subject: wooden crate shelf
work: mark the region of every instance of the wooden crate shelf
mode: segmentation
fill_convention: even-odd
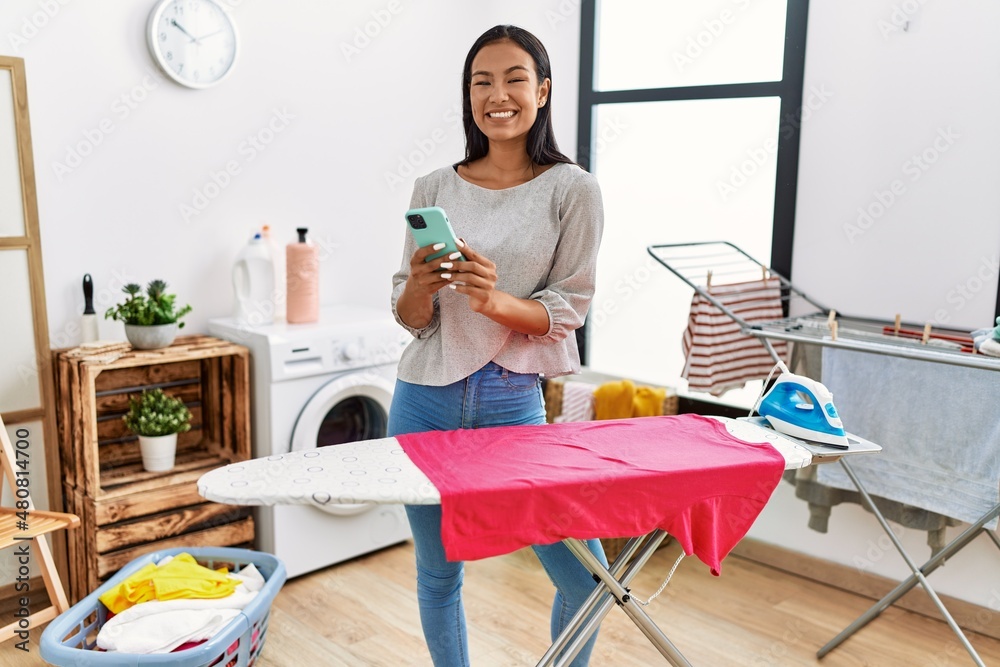
[[[126,430],[120,418],[127,412],[129,397],[139,394],[143,389],[162,388],[164,392],[182,399],[192,412],[192,429],[179,435],[176,474],[188,468],[195,480],[198,476],[195,471],[250,458],[249,410],[249,353],[244,347],[206,336],[181,337],[174,346],[154,351],[132,351],[109,363],[85,360],[68,351],[56,352],[57,384],[60,400],[60,446],[64,484],[94,498],[126,492],[130,483],[140,490],[157,474],[143,474],[137,438]]]
[[[250,546],[255,536],[249,509],[206,502],[197,493],[196,482],[206,471],[251,457],[249,417],[249,351],[244,347],[206,336],[188,336],[159,351],[129,351],[112,360],[82,356],[78,349],[55,352],[59,446],[67,510],[80,516],[84,525],[70,537],[70,595],[75,600],[81,599],[124,565],[144,553],[175,546]],[[128,398],[150,388],[162,388],[164,392],[182,399],[192,413],[192,430],[179,435],[174,469],[152,473],[143,469],[137,439],[127,431],[121,419],[128,408]]]
[[[251,546],[254,539],[254,525],[250,508],[207,502],[198,495],[195,482],[168,486],[122,499],[108,498],[97,500],[83,495],[77,490],[66,489],[67,510],[80,516],[83,524],[69,544],[70,576],[70,596],[78,601],[100,586],[104,581],[136,557],[157,550],[175,547],[214,546]]]

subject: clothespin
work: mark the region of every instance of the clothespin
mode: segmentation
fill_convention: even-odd
[[[766,283],[768,279],[768,270],[766,266],[762,265],[761,264],[762,280],[762,281]]]
[[[712,274],[712,270],[709,269],[707,272],[706,281],[706,287],[710,287],[711,285]]]
[[[831,339],[836,342],[837,339],[838,327],[838,323],[834,320],[830,325],[831,335]]]
[[[922,338],[922,344],[927,344],[929,340],[931,331],[931,323],[927,322],[925,325]]]
[[[833,328],[836,323],[836,310],[832,309],[829,313],[828,318],[827,325],[828,323],[828,328]]]
[[[899,335],[901,324],[901,316],[898,312],[895,316],[894,330],[895,334],[894,335],[898,337]]]

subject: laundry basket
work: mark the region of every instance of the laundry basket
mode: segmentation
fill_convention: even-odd
[[[151,553],[134,560],[98,589],[52,621],[44,631],[39,645],[41,657],[50,664],[62,667],[120,667],[144,665],[168,665],[172,667],[249,667],[253,665],[264,644],[271,604],[286,579],[285,565],[273,555],[244,549],[220,547],[166,549]],[[200,564],[213,569],[224,566],[235,572],[252,563],[265,579],[264,586],[248,605],[212,639],[192,648],[172,653],[140,655],[95,650],[97,634],[106,622],[109,611],[99,600],[100,596],[148,564],[157,563],[166,557],[187,552]]]

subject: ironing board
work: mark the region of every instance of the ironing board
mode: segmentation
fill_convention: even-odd
[[[733,243],[712,241],[691,243],[652,245],[647,248],[649,254],[740,326],[743,333],[757,338],[776,363],[780,359],[771,341],[787,341],[972,368],[1000,371],[1000,359],[972,353],[957,340],[967,336],[965,332],[954,330],[925,331],[923,338],[919,334],[919,325],[895,323],[868,318],[846,317],[820,304],[797,288],[787,279],[753,258]],[[996,504],[934,556],[919,567],[909,555],[846,458],[839,461],[847,476],[860,493],[863,505],[873,514],[911,572],[908,577],[816,653],[819,658],[823,657],[918,585],[922,586],[977,666],[986,666],[925,577],[984,532],[999,549],[1000,539],[985,526],[1000,516],[1000,503]],[[711,295],[707,287],[713,276],[718,284],[759,281],[762,276],[780,280],[781,306],[786,317],[766,322],[748,322]],[[759,288],[752,287],[741,293],[747,299],[765,298]]]
[[[199,493],[209,500],[229,504],[244,505],[360,503],[429,505],[440,503],[440,494],[428,478],[410,459],[395,438],[383,438],[318,448],[314,450],[277,455],[229,465],[206,473],[198,482]],[[665,536],[664,530],[656,530],[647,535],[631,540],[616,560],[606,569],[591,553],[581,539],[565,538],[563,542],[600,582],[575,618],[537,664],[546,666],[568,664],[591,635],[614,604],[618,604],[673,666],[691,665],[628,593],[628,584],[646,563]],[[785,470],[805,467],[817,460],[840,457],[844,452],[819,446],[813,447],[777,433],[755,421],[716,418],[725,425],[727,431],[739,440],[754,443],[768,443],[783,456]],[[855,441],[855,451],[878,451],[877,445]]]

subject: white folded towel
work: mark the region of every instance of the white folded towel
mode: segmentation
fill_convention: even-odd
[[[132,606],[107,621],[101,629],[96,640],[99,647],[107,651],[144,654],[169,652],[186,642],[192,642],[210,639],[216,634],[258,595],[265,582],[262,576],[253,564],[249,564],[238,573],[228,575],[241,581],[232,594],[224,598],[208,599],[179,599],[163,601],[153,600]]]
[[[201,641],[210,639],[230,621],[241,613],[239,609],[205,609],[164,611],[139,617],[125,623],[115,623],[121,616],[114,617],[103,627],[98,636],[98,645],[107,651],[140,654],[168,653],[184,643]],[[155,602],[139,604],[132,608],[145,607]]]
[[[978,349],[980,353],[990,356],[996,357],[1000,357],[1000,341],[989,338],[981,343]]]

